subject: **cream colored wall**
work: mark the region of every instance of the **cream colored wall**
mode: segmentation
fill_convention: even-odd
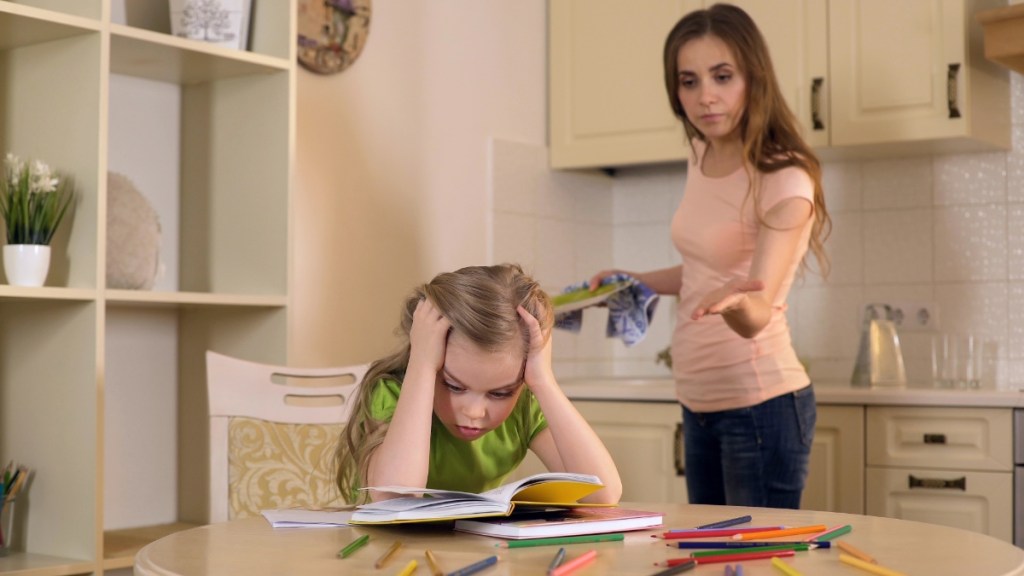
[[[301,69],[297,81],[296,173],[292,233],[293,259],[289,346],[291,363],[302,365],[362,362],[390,351],[400,302],[412,287],[439,272],[471,264],[487,263],[491,256],[491,209],[486,144],[491,136],[542,145],[546,142],[546,3],[542,0],[495,2],[378,0],[374,2],[370,34],[362,55],[352,67],[336,75],[319,76]]]

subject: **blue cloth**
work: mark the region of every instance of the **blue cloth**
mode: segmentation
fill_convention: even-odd
[[[610,338],[620,338],[627,347],[635,345],[644,339],[654,315],[659,297],[654,291],[631,276],[624,274],[616,274],[602,280],[601,285],[626,281],[631,282],[628,287],[612,294],[608,298],[592,306],[608,306],[608,320],[606,336]],[[583,309],[555,315],[555,327],[573,332],[579,332],[582,325]],[[568,286],[562,291],[565,293],[588,288],[589,280]]]

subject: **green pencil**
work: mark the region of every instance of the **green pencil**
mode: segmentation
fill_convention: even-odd
[[[603,534],[563,537],[514,540],[497,544],[496,547],[509,548],[532,547],[538,546],[601,542],[614,541],[620,541],[624,540],[624,534],[620,533],[615,533],[611,534]]]
[[[852,530],[852,525],[847,524],[816,536],[812,541],[829,541],[839,536],[846,534]]]
[[[369,539],[369,534],[364,534],[347,545],[336,554],[341,558],[346,558],[367,543]]]
[[[764,552],[785,550],[804,551],[810,550],[814,543],[802,543],[780,544],[771,546],[741,547],[717,550],[697,551],[691,553],[691,557],[696,558],[708,556],[724,555],[728,555],[746,552]]]

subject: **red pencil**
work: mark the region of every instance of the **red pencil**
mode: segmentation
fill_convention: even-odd
[[[702,564],[732,562],[737,562],[749,560],[765,559],[775,557],[786,557],[795,555],[794,550],[778,550],[774,551],[765,551],[742,553],[723,555],[695,557],[697,564]]]
[[[591,562],[596,558],[597,552],[596,550],[591,550],[571,560],[566,562],[549,572],[550,576],[564,576]]]
[[[783,526],[763,526],[761,527],[727,528],[719,529],[698,529],[683,531],[677,531],[665,532],[659,535],[651,535],[655,538],[672,539],[690,539],[697,538],[730,537],[739,534],[783,529]]]

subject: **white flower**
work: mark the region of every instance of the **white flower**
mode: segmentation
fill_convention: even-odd
[[[30,172],[30,183],[29,187],[31,193],[40,193],[51,192],[55,190],[58,183],[58,179],[52,176],[48,165],[41,161],[37,160],[33,162]]]
[[[5,155],[4,166],[5,172],[9,177],[10,186],[16,186],[18,182],[18,177],[23,168],[23,164],[20,158],[9,152]]]

